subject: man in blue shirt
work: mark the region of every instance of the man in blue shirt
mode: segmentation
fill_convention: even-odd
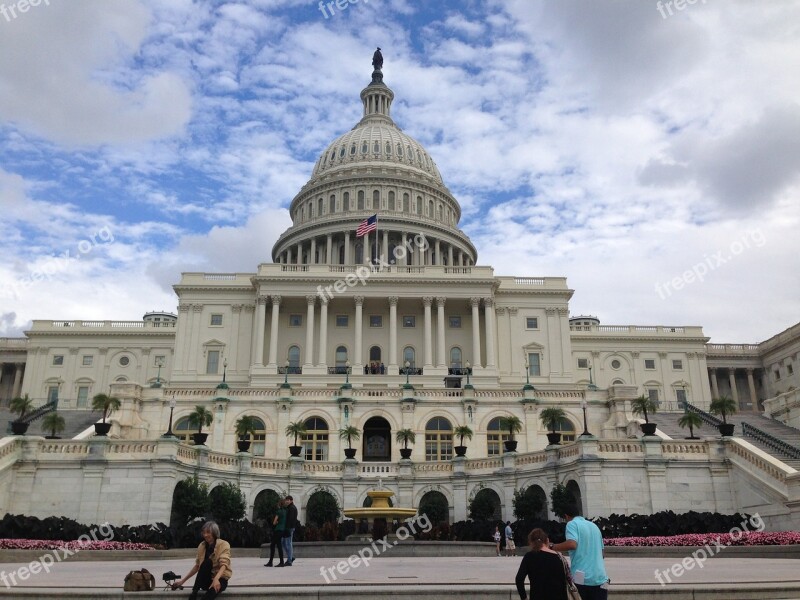
[[[565,517],[567,521],[566,532],[566,541],[552,546],[553,550],[560,551],[568,550],[570,555],[571,573],[582,600],[607,600],[607,584],[609,580],[604,567],[602,534],[596,525],[580,516],[580,512],[576,504],[565,508]]]

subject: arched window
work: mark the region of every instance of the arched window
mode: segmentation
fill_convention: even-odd
[[[340,153],[339,154],[340,158],[344,157],[346,152],[346,150],[344,146],[343,145],[340,149]]]
[[[350,154],[352,156],[354,156],[356,153],[356,146],[354,142],[352,145],[351,143]]]
[[[329,436],[328,425],[326,421],[319,417],[311,417],[305,421],[305,425],[306,433],[301,436],[304,456],[306,461],[323,461],[327,460],[328,454],[328,444]]]
[[[365,140],[362,144],[361,149],[362,154],[367,154],[368,152],[368,144]]]
[[[331,214],[335,213],[336,209],[336,200],[335,195],[331,195],[329,199],[329,211],[328,209],[329,214]]]
[[[422,198],[421,196],[417,196],[416,207],[417,213],[418,215],[422,215],[423,211],[423,203]]]
[[[318,199],[317,216],[322,216],[323,214],[323,198]]]
[[[266,427],[263,421],[255,416],[254,421],[255,426],[253,431],[246,437],[244,439],[251,442],[250,452],[255,456],[265,456],[265,445]]]
[[[193,442],[192,435],[197,432],[197,428],[190,425],[188,417],[183,417],[178,419],[173,428],[173,432],[180,441],[187,443]]]
[[[437,220],[441,222],[442,220],[443,222],[443,210],[441,205],[440,204],[437,208]]]
[[[425,441],[426,461],[442,461],[452,459],[452,426],[446,418],[440,417],[435,417],[427,422],[425,434]]]
[[[381,208],[380,203],[380,193],[377,189],[373,191],[372,204],[372,209],[377,210]]]
[[[337,346],[335,356],[335,361],[336,367],[345,368],[348,360],[348,354],[346,346]]]
[[[289,362],[289,372],[292,373],[292,372],[297,373],[300,366],[300,349],[298,345],[294,345],[289,347],[287,358]]]
[[[413,162],[413,153],[412,149],[410,145],[407,145],[407,150],[409,161]]]
[[[391,155],[392,153],[392,148],[390,142],[387,141],[385,145],[385,152],[387,155]]]
[[[458,347],[453,347],[450,351],[450,368],[462,368],[462,350]]]
[[[511,439],[508,431],[503,431],[501,428],[501,417],[496,417],[491,420],[487,427],[487,456],[497,456],[503,453],[504,445],[503,447],[504,442]]]
[[[410,212],[410,201],[409,194],[404,192],[403,197],[403,210],[406,214]]]
[[[373,144],[373,151],[375,154],[379,154],[381,149],[380,146],[380,142],[379,142],[376,140]]]
[[[335,156],[335,149],[333,150],[331,150],[329,157],[329,161],[331,164],[334,160]]]
[[[430,199],[428,206],[428,215],[431,219],[434,218],[434,202]]]
[[[348,212],[350,209],[350,197],[349,192],[344,192],[343,196],[342,207],[343,212]]]
[[[398,143],[397,146],[397,153],[399,157],[402,157],[403,155],[403,150],[402,145]]]
[[[562,419],[556,427],[556,433],[561,433],[561,442],[575,442],[575,428],[573,424],[567,419]]]
[[[365,208],[365,195],[363,189],[362,191],[358,191],[357,198],[357,210],[364,210]]]
[[[388,194],[388,210],[392,211],[396,210],[395,201],[395,192],[391,190]]]
[[[408,346],[403,349],[403,366],[405,369],[405,364],[409,363],[409,369],[415,369],[415,351],[413,347]]]

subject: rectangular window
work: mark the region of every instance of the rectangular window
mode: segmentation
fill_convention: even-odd
[[[539,329],[538,328],[538,318],[534,317],[527,317],[526,320],[526,329],[533,330]]]
[[[58,386],[50,386],[48,389],[48,403],[58,402],[59,392]]]
[[[579,358],[578,361],[578,368],[583,369],[588,369],[588,359],[584,358]]]
[[[210,319],[210,325],[213,326],[222,326],[223,324],[223,315],[221,314],[211,314]]]
[[[686,391],[683,389],[676,390],[676,395],[679,408],[684,408],[686,404],[687,399],[686,395]]]
[[[216,350],[211,350],[207,352],[207,359],[206,374],[218,374],[220,352]]]
[[[787,373],[790,377],[793,373],[793,367],[791,364],[787,364],[786,366],[787,370]]]
[[[449,319],[449,327],[452,328],[461,328],[461,316],[450,316]]]
[[[84,408],[88,406],[88,402],[89,388],[88,386],[82,386],[78,388],[77,405],[78,408]]]
[[[154,366],[158,366],[161,365],[162,367],[166,365],[166,356],[164,355],[156,355],[154,359]]]
[[[540,355],[537,353],[528,353],[528,372],[530,376],[540,376]]]
[[[655,370],[655,359],[645,359],[644,363],[646,371],[647,370]]]
[[[659,404],[659,400],[658,391],[657,389],[649,389],[648,392],[648,396],[654,403]]]
[[[336,327],[340,327],[345,328],[349,326],[349,316],[347,315],[338,315],[337,314],[335,324],[336,322]]]
[[[302,315],[298,314],[290,314],[289,317],[289,326],[292,327],[298,327],[302,326]]]
[[[53,363],[52,361],[53,366],[62,366],[64,362],[64,356],[62,355],[54,355],[53,358]]]
[[[774,372],[774,376],[776,381],[780,380],[781,378],[781,374],[779,369],[776,369]]]
[[[403,325],[401,325],[405,328],[414,328],[416,323],[415,316],[403,316],[402,321]]]
[[[378,328],[382,327],[382,316],[380,315],[370,315],[369,318],[369,326],[373,328]]]
[[[93,364],[93,356],[91,355],[85,355],[83,356],[82,357],[82,366],[92,366]]]
[[[673,360],[672,362],[672,366],[673,370],[681,370],[683,369],[683,365],[682,360]]]

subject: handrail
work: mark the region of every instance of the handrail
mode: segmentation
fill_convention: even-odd
[[[22,418],[16,420],[19,422],[29,424],[48,413],[57,410],[58,400],[54,400],[39,407],[35,410],[29,413]]]
[[[745,437],[750,437],[759,441],[765,445],[776,451],[786,455],[794,459],[800,459],[800,449],[746,422],[742,422],[742,432]]]
[[[693,405],[687,402],[686,405],[686,412],[692,412],[699,415],[703,422],[707,424],[712,426],[717,427],[723,422],[712,415]]]

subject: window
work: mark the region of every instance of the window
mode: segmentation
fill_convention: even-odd
[[[385,145],[385,152],[387,155],[391,155],[392,151],[392,148],[390,142],[387,141]]]
[[[337,346],[335,356],[335,361],[336,367],[345,367],[348,360],[348,354],[346,346]]]
[[[210,319],[210,325],[213,326],[222,326],[223,322],[223,315],[221,314],[211,314]]]
[[[346,212],[349,211],[350,207],[350,199],[349,192],[344,192],[343,197],[343,201],[342,210]]]
[[[372,206],[371,208],[376,210],[380,208],[380,194],[378,190],[374,190],[373,193]]]
[[[323,419],[318,417],[311,417],[305,421],[306,434],[301,436],[301,443],[306,461],[323,461],[327,460],[329,434],[327,422]]]
[[[588,359],[584,358],[579,358],[577,362],[577,365],[579,369],[588,369],[589,365],[588,364]]]
[[[367,154],[368,152],[368,144],[365,140],[362,144],[361,149],[362,154]]]
[[[218,374],[219,363],[220,351],[216,350],[208,350],[207,355],[206,374]]]
[[[461,316],[450,316],[449,319],[449,327],[452,328],[461,328]]]
[[[93,356],[91,355],[85,355],[83,356],[82,357],[82,366],[92,366],[93,364]]]
[[[52,362],[53,366],[62,366],[64,362],[64,356],[62,355],[55,355],[53,356],[53,360]]]
[[[489,423],[487,429],[487,450],[488,456],[500,456],[503,452],[503,443],[511,438],[508,432],[501,429],[500,425],[501,421],[501,417],[495,417]]]
[[[251,443],[250,451],[253,456],[265,456],[265,447],[266,427],[263,421],[259,418],[254,418],[254,431],[248,434],[249,435],[243,439],[246,441],[250,441]],[[237,441],[241,438],[237,437]]]
[[[620,369],[621,367],[621,363],[619,360],[615,359],[611,361],[611,367],[614,369]]]
[[[462,368],[462,350],[458,347],[453,347],[450,351],[450,368]]]
[[[653,401],[654,403],[658,404],[660,403],[657,389],[649,389],[647,390],[649,399]]]
[[[646,371],[647,370],[655,370],[655,359],[645,359],[644,363]]]
[[[369,356],[370,366],[380,365],[382,362],[382,354],[380,346],[372,346],[369,350]]]
[[[388,194],[388,210],[393,211],[396,209],[395,195],[395,191],[390,191]]]
[[[676,396],[679,408],[684,408],[686,404],[687,400],[686,391],[683,389],[676,389]]]
[[[540,354],[536,353],[528,353],[528,374],[531,376],[540,376],[541,372],[540,363]]]
[[[793,367],[791,364],[787,364],[786,366],[787,370],[787,373],[790,377],[793,373]]]
[[[287,355],[287,359],[289,363],[289,369],[297,371],[296,370],[300,368],[300,350],[299,346],[294,345],[289,348]]]
[[[369,320],[369,326],[373,328],[378,328],[382,327],[382,316],[380,315],[370,315]]]
[[[415,316],[403,316],[402,321],[403,325],[401,325],[405,328],[414,328],[415,326],[416,320]]]
[[[442,417],[435,417],[426,424],[425,441],[426,461],[441,461],[450,460],[453,454],[452,447],[452,427],[449,421]]]
[[[192,435],[196,432],[196,428],[190,425],[188,417],[183,417],[178,420],[173,428],[173,432],[180,441],[187,443],[192,442]]]
[[[84,408],[88,407],[89,386],[81,386],[78,388],[77,403],[77,408]]]
[[[781,374],[779,369],[775,369],[774,373],[774,377],[776,381],[780,380],[781,378]]]
[[[336,318],[336,322],[335,320],[336,327],[344,327],[344,328],[348,327],[349,323],[349,319],[348,315],[337,315]]]
[[[335,195],[331,195],[329,199],[329,207],[328,211],[331,215],[332,214],[336,212],[336,200]]]
[[[59,390],[58,386],[49,386],[48,391],[48,403],[58,402],[59,394]]]
[[[380,149],[380,144],[376,139],[373,144],[373,152],[376,154],[380,153],[381,147]]]
[[[538,329],[538,318],[534,317],[527,317],[526,320],[526,329],[533,330]]]
[[[290,314],[289,317],[289,326],[292,327],[298,327],[302,326],[302,315],[298,314]]]
[[[682,360],[673,360],[672,362],[672,366],[673,370],[683,370],[683,365]]]
[[[409,362],[409,368],[414,370],[415,366],[415,351],[413,347],[408,346],[403,349],[403,366],[405,369],[405,364]]]
[[[365,196],[364,191],[358,191],[357,196],[357,209],[360,210],[364,210],[365,208]]]
[[[407,213],[410,212],[410,203],[409,194],[404,192],[403,197],[403,211]]]
[[[120,366],[125,367],[129,365],[130,363],[130,358],[127,356],[124,356],[120,357],[119,362]]]
[[[556,433],[560,433],[562,442],[575,442],[575,429],[572,423],[567,419],[560,420],[555,429]]]

